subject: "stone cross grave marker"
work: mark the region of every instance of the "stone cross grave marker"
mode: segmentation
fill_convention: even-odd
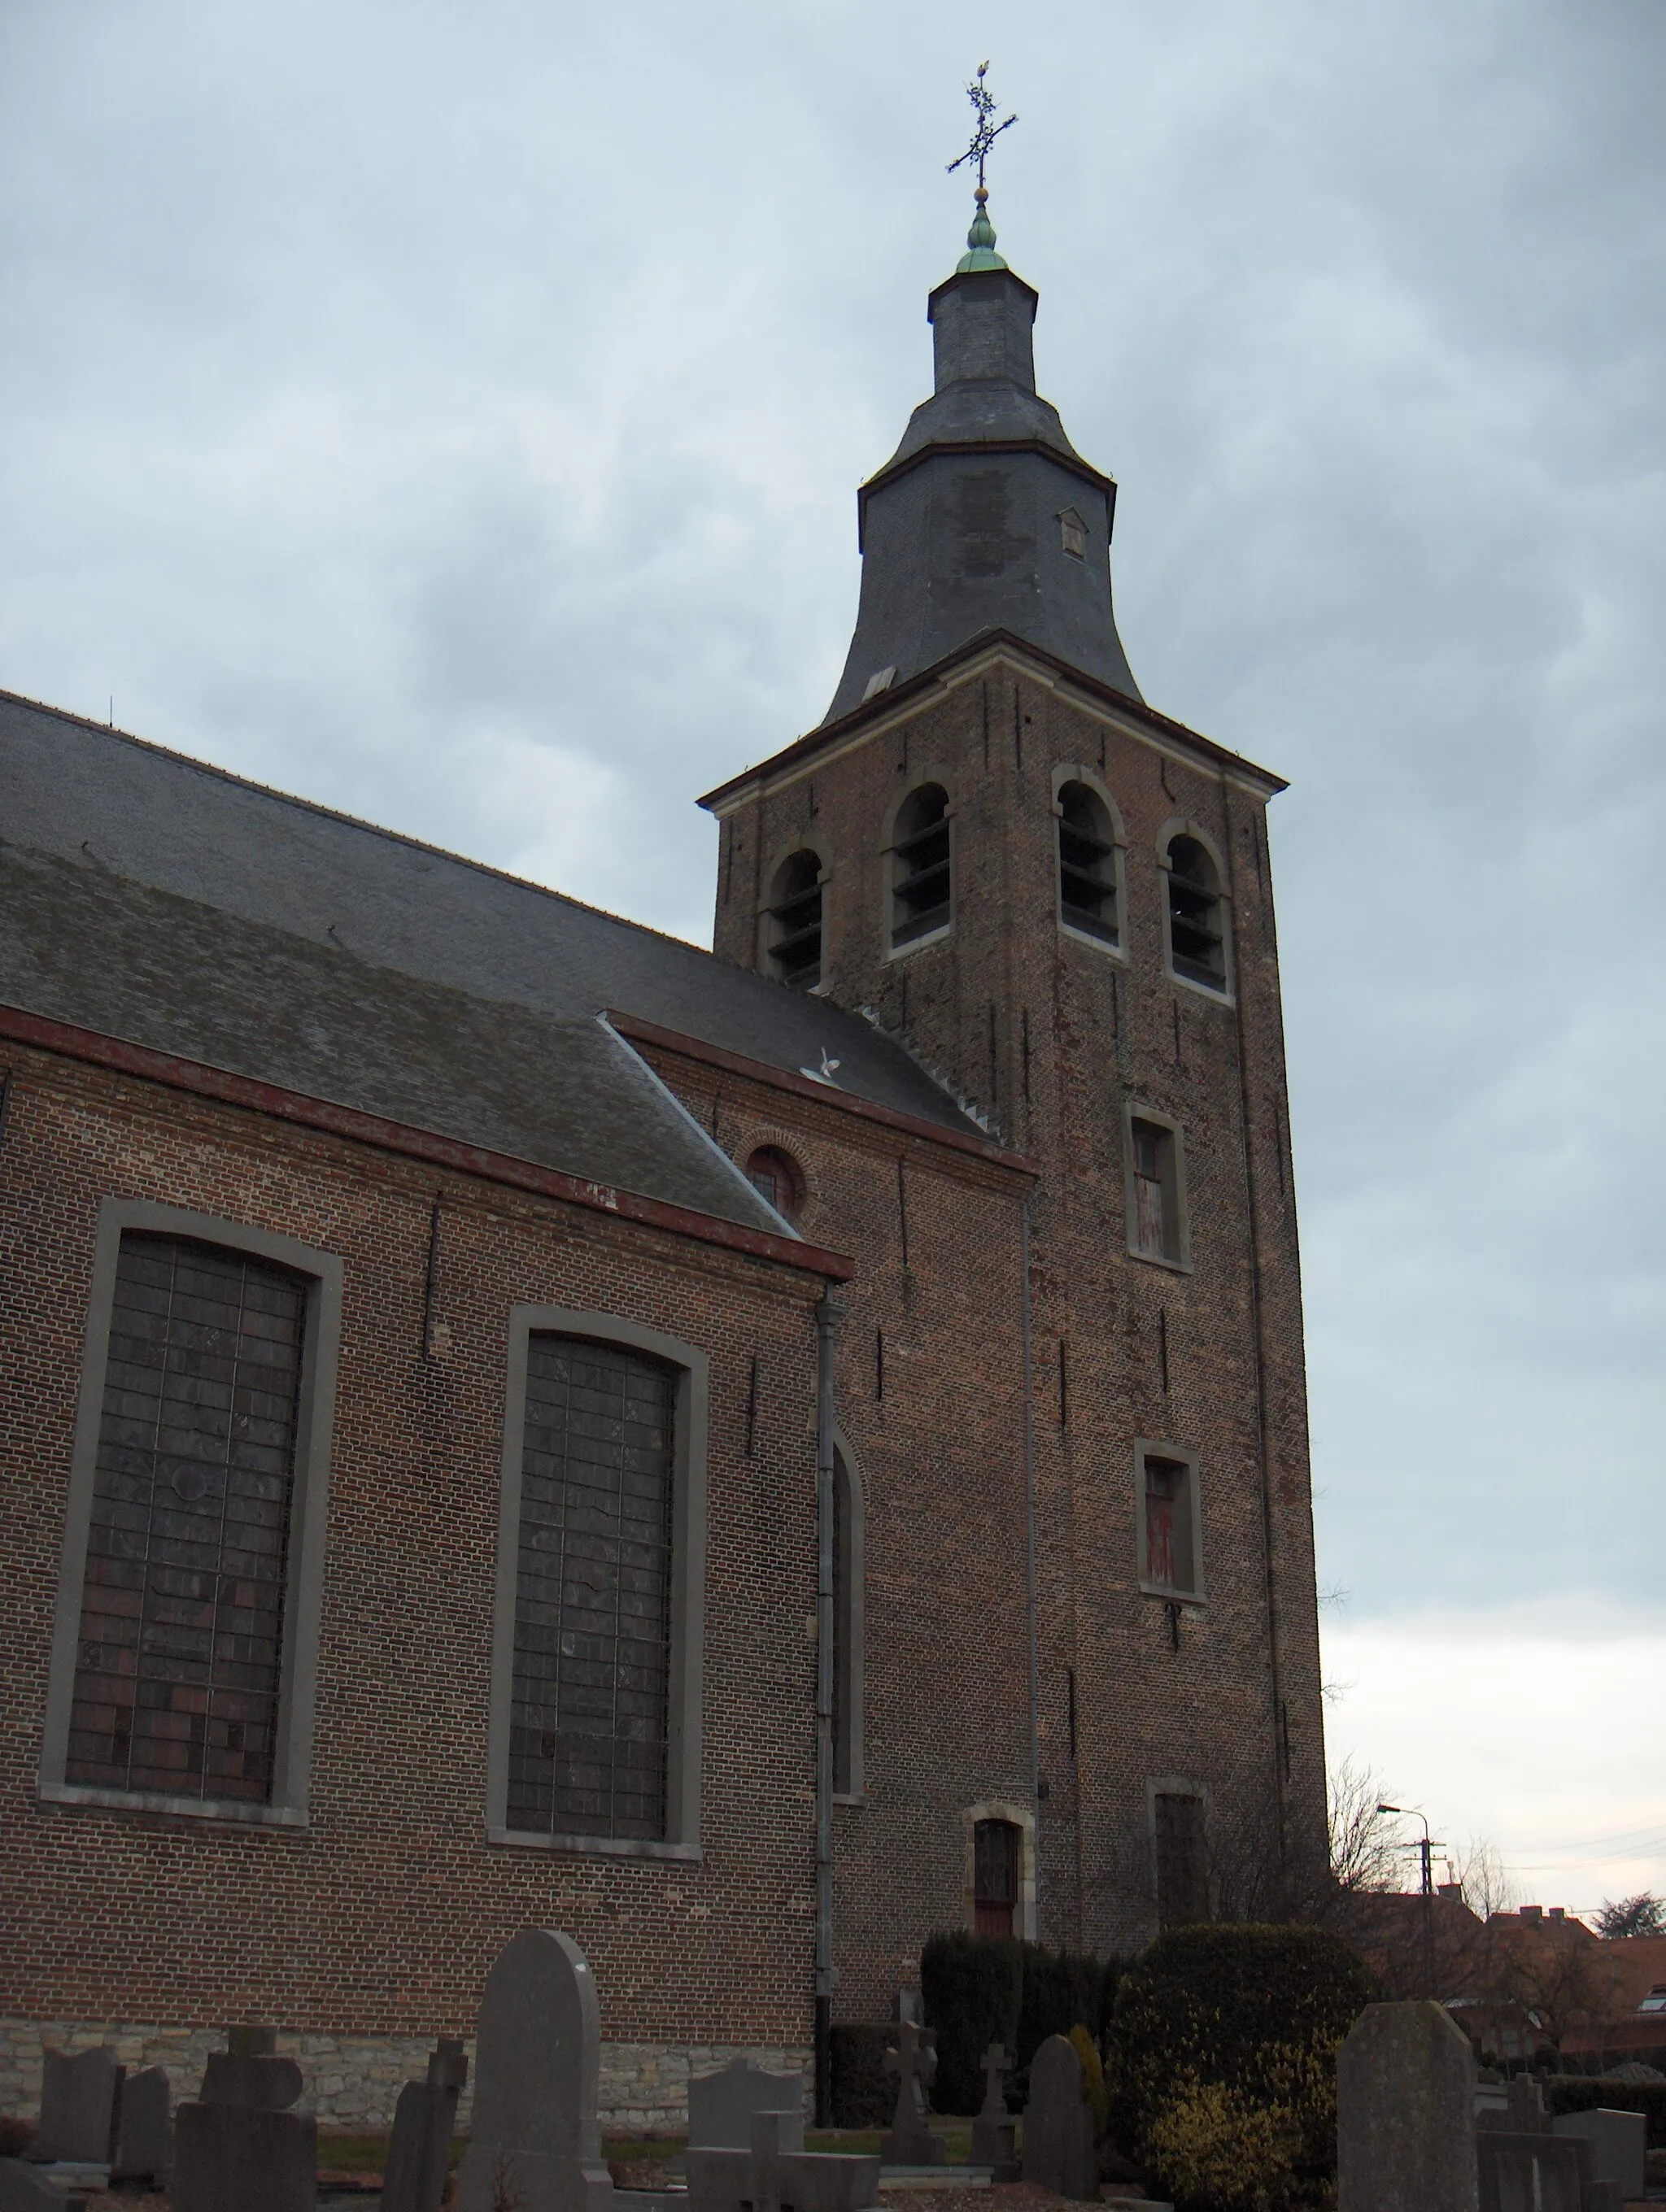
[[[126,2074],[121,2087],[115,2152],[112,2165],[112,2182],[145,2181],[159,2190],[166,2188],[172,2161],[171,2143],[172,2098],[168,2077],[162,2066],[152,2066]]]
[[[1469,2041],[1440,2006],[1430,2001],[1371,2005],[1365,2009],[1341,2047],[1337,2062],[1339,2179],[1338,2212],[1477,2212],[1474,2127],[1475,2065]]]
[[[866,2212],[876,2203],[880,2172],[879,2158],[805,2151],[801,2091],[798,2112],[762,2111],[751,2114],[747,2149],[690,2148],[685,2155],[690,2212]]]
[[[1015,2153],[1016,2121],[1006,2108],[1005,2084],[1013,2063],[1012,2056],[1001,2044],[990,2044],[981,2063],[986,2082],[983,2104],[973,2124],[970,2149],[971,2164],[990,2166],[994,2182],[1013,2181],[1020,2177]]]
[[[1054,2034],[1041,2045],[1031,2063],[1029,2100],[1025,2112],[1023,2179],[1067,2197],[1091,2201],[1097,2197],[1097,2164],[1091,2112],[1087,2100],[1080,2057],[1068,2038]]]
[[[470,2145],[460,2168],[456,2212],[494,2212],[495,2203],[518,2202],[518,2212],[609,2212],[614,2188],[601,2152],[597,2110],[600,2043],[599,2004],[592,1971],[576,1943],[558,1931],[527,1928],[514,1936],[498,1955],[487,1977],[479,2014]]]
[[[926,2094],[938,2069],[933,2032],[903,2016],[897,2025],[897,2047],[886,2052],[885,2069],[897,2075],[897,2096],[891,2130],[881,2140],[880,2154],[885,2164],[895,2166],[931,2166],[945,2161],[945,2146],[927,2127]]]
[[[429,2061],[425,2080],[404,2084],[397,2104],[380,2198],[381,2212],[439,2212],[447,2176],[459,2100],[467,2078],[467,2063],[461,2039],[441,2039]]]
[[[52,2048],[45,2050],[40,2118],[31,2155],[35,2160],[110,2164],[113,2154],[124,2071],[111,2046],[103,2045],[71,2054]]]
[[[316,2205],[317,2130],[315,2119],[288,2111],[302,2090],[301,2070],[293,2060],[276,2056],[274,2029],[245,2025],[228,2029],[228,2051],[209,2055],[198,2101],[179,2106],[175,2122],[172,2203],[175,2212],[313,2212]]]
[[[769,2112],[803,2118],[804,2084],[799,2073],[771,2073],[750,2057],[739,2057],[716,2072],[690,2077],[688,2086],[689,2146],[694,2148],[751,2151],[753,2115]]]

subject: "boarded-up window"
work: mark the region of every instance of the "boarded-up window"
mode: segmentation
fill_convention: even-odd
[[[667,1724],[670,1679],[675,1371],[630,1349],[538,1334],[529,1340],[524,1435],[508,1814],[510,1828],[543,1833],[658,1839],[666,1834]]]
[[[1148,1454],[1144,1458],[1144,1554],[1140,1573],[1145,1583],[1165,1590],[1193,1595],[1197,1589],[1194,1469],[1188,1462]]]
[[[121,1237],[112,1307],[65,1776],[69,1782],[205,1800],[265,1801],[271,1791],[299,1388],[307,1285],[271,1263],[213,1245],[131,1232]]]
[[[1168,1208],[1166,1200],[1165,1139],[1172,1146],[1170,1133],[1150,1122],[1137,1120],[1133,1122],[1134,1209],[1134,1249],[1143,1255],[1154,1257],[1169,1257]]]
[[[1208,1914],[1204,1807],[1201,1798],[1193,1794],[1159,1791],[1154,1801],[1156,1863],[1158,1920],[1163,1929],[1206,1920]]]
[[[978,1821],[974,1828],[974,1882],[975,1934],[1010,1937],[1015,1933],[1015,1912],[1018,1893],[1021,1832],[1015,1823],[995,1819]]]

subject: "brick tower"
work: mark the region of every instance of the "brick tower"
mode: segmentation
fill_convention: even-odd
[[[1177,1919],[1282,1911],[1323,1849],[1324,1786],[1299,1279],[1266,807],[1282,781],[1143,703],[1113,620],[1110,565],[1116,484],[1076,453],[1032,369],[1036,294],[1000,258],[981,200],[965,258],[929,297],[936,379],[895,454],[859,494],[864,574],[854,641],[828,716],[815,731],[707,797],[722,827],[714,946],[725,957],[860,1012],[899,1038],[1038,1173],[1028,1210],[1028,1345],[1035,1597],[1032,1760],[1043,1936],[1105,1950]],[[968,1345],[964,1396],[975,1419],[980,1347]]]

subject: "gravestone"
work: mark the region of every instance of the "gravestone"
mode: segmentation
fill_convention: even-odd
[[[181,2105],[176,2116],[171,2199],[177,2212],[308,2212],[316,2207],[317,2121],[287,2111],[301,2092],[301,2073],[294,2061],[276,2056],[274,2030],[242,2025],[228,2030],[228,2051],[209,2056],[198,2101]]]
[[[441,2039],[429,2061],[425,2081],[406,2082],[397,2103],[380,2200],[381,2212],[439,2212],[447,2175],[459,2099],[468,2075],[462,2039]]]
[[[898,2075],[898,2088],[891,2130],[881,2139],[880,2155],[885,2165],[924,2166],[943,2163],[946,2148],[927,2126],[926,2093],[936,2074],[937,2062],[933,2031],[923,2028],[904,2014],[897,2024],[897,2046],[885,2054],[885,2069]]]
[[[112,2182],[145,2181],[164,2189],[171,2166],[171,2091],[166,2069],[155,2065],[126,2075],[122,2085],[115,2149],[111,2174]]]
[[[495,2203],[518,2202],[518,2212],[609,2212],[614,2188],[602,2156],[596,2112],[600,2043],[599,2007],[593,1973],[575,1942],[556,1930],[523,1929],[502,1950],[488,1974],[482,1999],[476,2051],[476,2080],[469,2148],[460,2168],[456,2212],[494,2212]]]
[[[1474,2059],[1469,2041],[1441,2007],[1430,2001],[1369,2005],[1355,2023],[1338,2052],[1338,2212],[1478,2212]]]
[[[109,2164],[113,2154],[124,2069],[111,2046],[100,2046],[72,2054],[49,2048],[45,2050],[40,2118],[30,2157],[40,2163],[58,2160]]]
[[[717,2072],[690,2077],[688,2087],[689,2147],[749,2151],[751,2147],[751,2120],[757,2113],[769,2112],[803,2118],[804,2083],[797,2073],[770,2073],[750,2057],[738,2057]]]
[[[42,2172],[19,2159],[0,2158],[0,2212],[66,2212],[66,2208],[86,2208],[89,2200],[82,2191],[59,2187]]]
[[[690,2207],[695,2212],[866,2212],[876,2204],[881,2164],[878,2157],[806,2152],[801,2108],[794,2113],[765,2111],[751,2115],[750,2146],[745,2149],[690,2148],[685,2155]]]
[[[1642,2112],[1604,2107],[1558,2117],[1552,2124],[1558,2136],[1584,2136],[1593,2143],[1595,2177],[1598,2183],[1613,2183],[1619,2187],[1622,2204],[1642,2201],[1645,2192],[1647,2120]]]
[[[1023,2180],[1068,2197],[1091,2201],[1097,2197],[1097,2162],[1091,2112],[1088,2103],[1080,2057],[1068,2038],[1055,2034],[1041,2044],[1031,2064],[1029,2100],[1025,2112]]]
[[[1015,2148],[1016,2120],[1006,2107],[1005,2081],[1012,2067],[1012,2055],[1000,2044],[992,2044],[986,2051],[981,2063],[986,2081],[984,2100],[971,2130],[970,2163],[991,2166],[991,2181],[1003,2184],[1020,2178]]]

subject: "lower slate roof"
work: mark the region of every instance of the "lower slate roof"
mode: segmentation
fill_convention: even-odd
[[[0,997],[29,1012],[778,1235],[779,1219],[599,1014],[610,1006],[793,1073],[837,1059],[839,1087],[859,1097],[980,1139],[983,1134],[899,1045],[862,1020],[670,939],[550,892],[9,694],[0,696]]]

